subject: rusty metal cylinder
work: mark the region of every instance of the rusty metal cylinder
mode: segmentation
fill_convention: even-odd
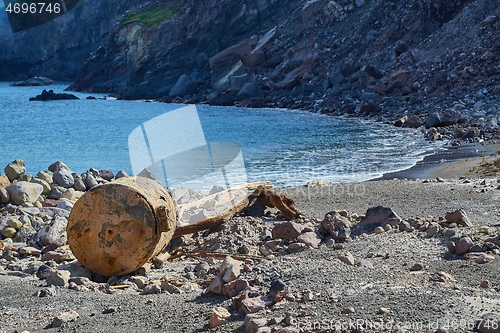
[[[121,276],[135,271],[145,264],[148,260],[157,255],[170,241],[174,233],[177,219],[174,203],[168,191],[159,182],[143,177],[124,177],[109,183],[97,186],[86,192],[75,204],[69,217],[67,229],[68,242],[73,253],[82,265],[94,272],[106,276]]]

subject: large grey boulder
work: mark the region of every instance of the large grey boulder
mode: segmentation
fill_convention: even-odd
[[[10,196],[11,202],[16,205],[24,205],[29,203],[32,204],[39,198],[43,191],[43,186],[39,184],[21,181],[11,185],[6,188]]]

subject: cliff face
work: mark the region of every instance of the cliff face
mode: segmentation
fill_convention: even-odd
[[[165,8],[178,9],[173,11],[172,16],[152,27],[147,27],[143,20],[126,24],[121,22],[116,25],[109,40],[86,63],[71,89],[101,92],[113,92],[127,98],[146,98],[168,96],[171,89],[182,75],[187,78],[190,91],[210,88],[210,68],[209,59],[217,53],[254,35],[273,27],[289,13],[296,0],[223,1],[203,1],[189,0],[185,2],[173,1],[162,1],[146,7],[143,11],[153,14]]]
[[[35,75],[42,76],[47,76],[53,79],[72,79],[89,56],[96,49],[105,41],[116,22],[127,10],[136,7],[147,1],[118,0],[114,1],[100,1],[80,0],[78,4],[70,11],[54,20],[39,26],[21,32],[13,33],[9,25],[7,14],[2,8],[0,12],[0,80],[6,80],[30,77]]]
[[[340,114],[379,115],[384,109],[390,113],[430,113],[438,101],[440,107],[449,107],[466,96],[484,89],[494,98],[500,89],[494,82],[499,73],[498,64],[500,5],[498,0],[389,0],[368,1],[360,0],[324,0],[194,1],[163,0],[145,6],[140,13],[148,15],[129,20],[123,20],[115,26],[108,41],[97,50],[84,66],[70,89],[112,93],[123,98],[157,98],[169,102],[205,102],[224,105],[267,106],[313,109]],[[169,9],[171,15],[151,24],[148,18]]]

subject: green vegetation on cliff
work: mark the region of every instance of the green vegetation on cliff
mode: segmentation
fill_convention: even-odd
[[[185,6],[176,6],[174,7],[158,7],[154,9],[149,10],[140,12],[133,12],[125,14],[120,23],[123,26],[133,22],[137,22],[141,23],[148,28],[152,28],[156,26],[160,23],[170,18],[174,15],[179,13],[182,14],[185,12],[186,8]]]

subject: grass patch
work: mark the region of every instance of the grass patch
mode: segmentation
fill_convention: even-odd
[[[174,7],[161,7],[141,12],[135,13],[129,13],[124,16],[120,22],[122,26],[135,22],[141,23],[148,28],[152,28],[156,26],[162,22],[170,18],[176,14],[183,14],[187,8],[184,6],[176,6]]]

